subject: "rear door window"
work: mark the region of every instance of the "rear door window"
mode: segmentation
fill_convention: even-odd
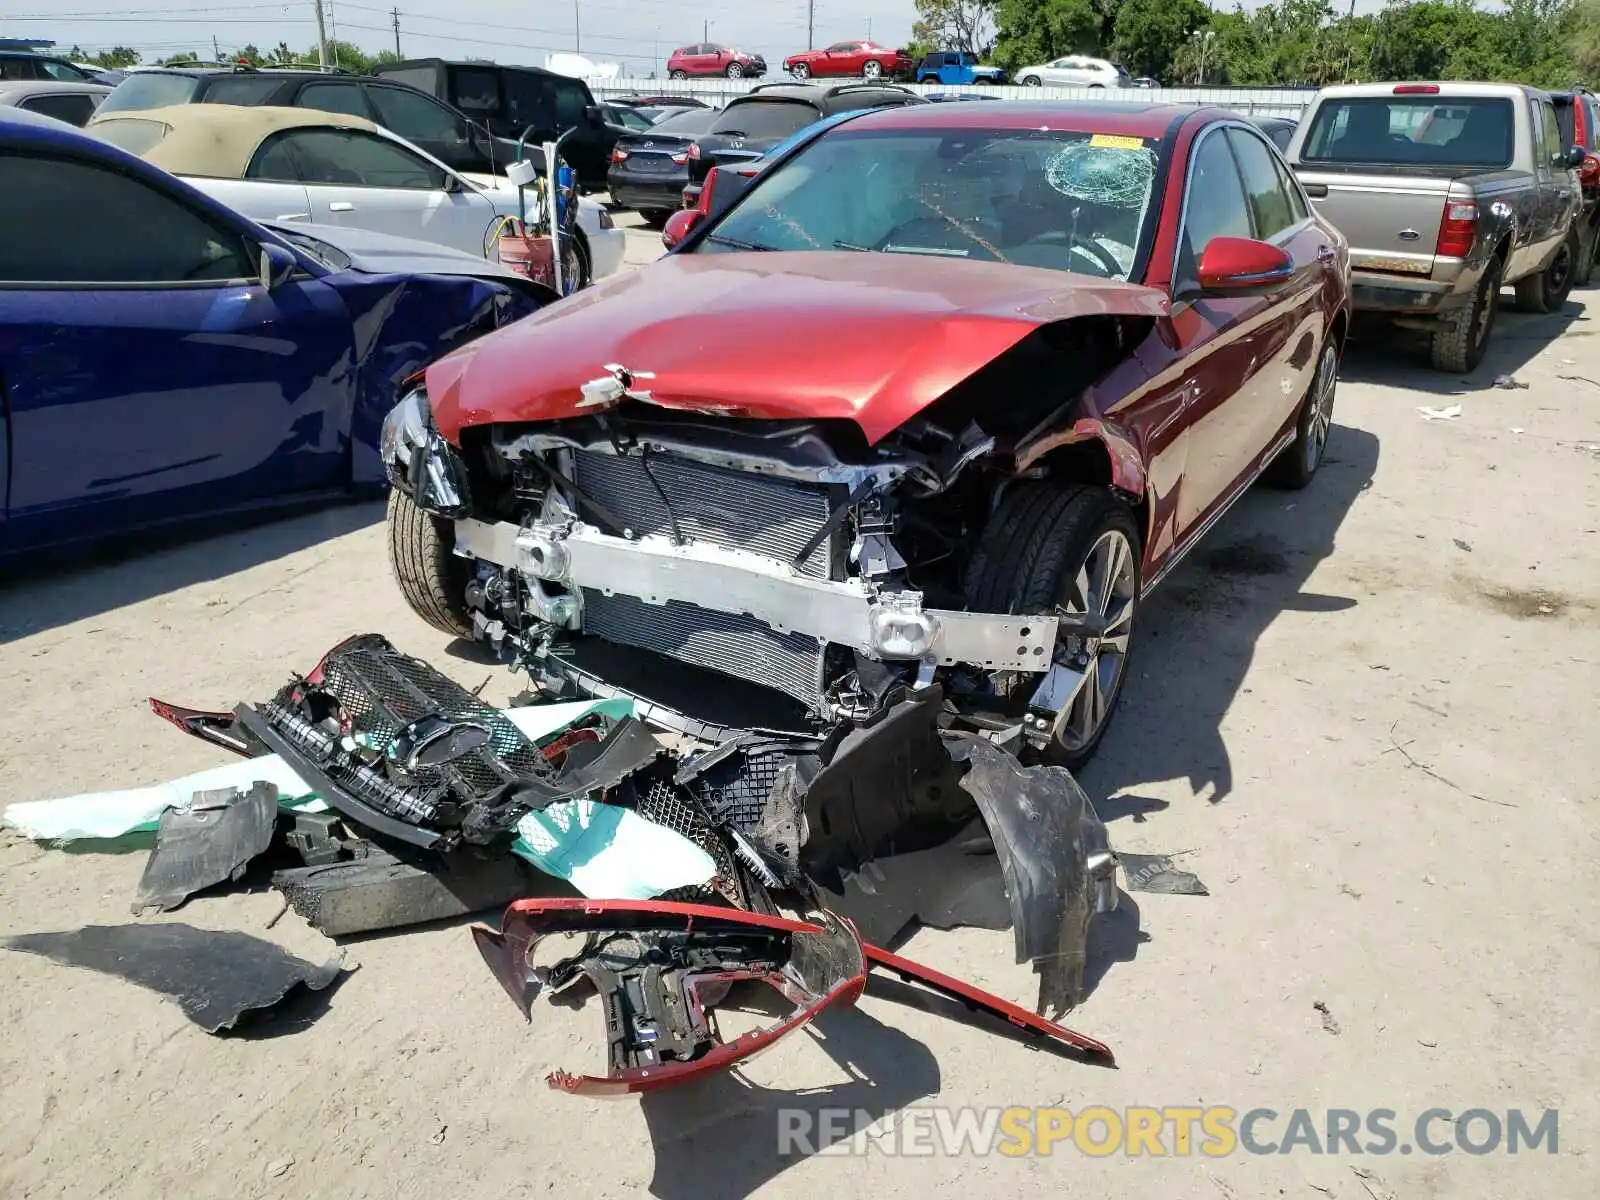
[[[469,67],[450,68],[452,88],[451,97],[455,106],[471,117],[486,123],[497,120],[502,114],[499,72],[493,69]]]
[[[583,121],[584,111],[591,101],[587,87],[577,80],[553,79],[554,109],[557,131],[561,132],[579,125]]]
[[[250,106],[264,104],[272,94],[283,86],[283,80],[277,78],[241,75],[213,79],[200,98],[201,102]]]
[[[68,93],[36,96],[24,100],[19,107],[82,127],[95,112],[95,103],[89,95]]]
[[[532,127],[536,136],[542,136],[554,131],[556,119],[553,94],[544,77],[524,72],[510,72],[505,79],[507,123],[519,136],[524,129]]]
[[[358,83],[316,83],[302,89],[296,103],[300,107],[366,118],[370,115]]]

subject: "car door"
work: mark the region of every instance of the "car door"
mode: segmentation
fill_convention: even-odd
[[[1326,332],[1323,295],[1335,266],[1336,249],[1319,224],[1312,220],[1309,207],[1297,186],[1286,177],[1280,160],[1264,135],[1253,128],[1231,126],[1227,131],[1249,201],[1255,238],[1282,248],[1294,261],[1294,276],[1265,301],[1252,340],[1258,386],[1249,388],[1235,424],[1243,433],[1238,473],[1243,477],[1263,466],[1262,455],[1269,452],[1292,422],[1311,383]]]
[[[93,115],[97,105],[97,97],[89,93],[61,92],[50,92],[27,97],[18,104],[19,108],[51,117],[79,127],[84,126]]]
[[[1541,96],[1535,101],[1535,114],[1542,130],[1545,152],[1540,157],[1541,170],[1540,185],[1545,194],[1546,226],[1544,232],[1545,254],[1553,253],[1555,246],[1566,236],[1578,199],[1578,191],[1572,170],[1566,166],[1565,155],[1569,147],[1563,143],[1553,105],[1547,97]]]
[[[1253,214],[1224,125],[1215,123],[1202,130],[1191,148],[1173,283],[1174,306],[1172,322],[1184,394],[1184,422],[1187,428],[1186,464],[1176,503],[1177,534],[1180,539],[1199,529],[1227,499],[1250,451],[1252,393],[1259,388],[1260,327],[1268,317],[1269,301],[1262,297],[1209,297],[1198,294],[1198,263],[1205,248],[1216,236],[1253,237]]]
[[[437,100],[420,92],[396,85],[367,83],[365,92],[377,123],[458,171],[488,170],[490,165],[480,146],[481,136],[477,136],[465,118]]]
[[[495,212],[486,197],[457,180],[445,168],[389,138],[355,129],[304,128],[282,130],[263,142],[248,170],[252,174],[263,164],[276,164],[286,154],[306,190],[313,222],[341,225],[436,243],[481,257]]]
[[[6,539],[12,548],[90,534],[345,484],[349,451],[351,326],[335,290],[306,273],[269,291],[259,281],[259,250],[248,227],[207,207],[185,191],[78,152],[0,152],[0,223],[9,233],[0,242],[0,374],[10,412],[10,482]]]

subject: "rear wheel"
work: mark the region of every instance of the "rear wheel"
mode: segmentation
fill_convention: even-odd
[[[472,573],[468,562],[453,553],[454,533],[450,523],[419,508],[406,494],[397,489],[390,491],[387,518],[388,553],[393,575],[408,606],[430,626],[455,637],[470,638],[473,631],[464,594]]]
[[[863,74],[865,79],[874,80],[880,78],[883,73],[883,68],[881,63],[876,60],[868,60],[863,67]]]
[[[680,69],[678,70],[674,70],[669,73],[669,77],[674,80],[683,80],[687,79],[687,75],[686,71]]]
[[[1320,464],[1330,429],[1337,382],[1339,360],[1336,339],[1331,335],[1320,352],[1317,366],[1298,418],[1296,438],[1268,468],[1267,481],[1277,486],[1298,489],[1308,485]]]
[[[1503,263],[1496,261],[1488,269],[1471,303],[1452,312],[1432,338],[1431,353],[1432,364],[1436,370],[1460,374],[1474,370],[1482,360],[1498,310]]]
[[[1592,228],[1588,232],[1589,236],[1587,240],[1580,236],[1579,243],[1579,262],[1574,274],[1574,287],[1589,287],[1597,259],[1600,255],[1600,232]]]
[[[1573,287],[1579,250],[1579,241],[1576,229],[1570,228],[1559,249],[1544,270],[1517,282],[1515,289],[1518,308],[1524,311],[1536,313],[1549,313],[1559,310],[1564,304]]]
[[[1140,589],[1140,537],[1132,511],[1103,487],[1032,481],[1009,489],[986,527],[968,568],[966,590],[973,611],[1011,613],[1045,612],[1094,613],[1107,619],[1104,636],[1080,640],[1088,662],[1087,676],[1075,699],[1060,713],[1044,756],[1046,760],[1072,769],[1088,761],[1100,744],[1113,716],[1125,678]],[[1064,636],[1056,647],[1057,661],[1064,661],[1070,649]]]

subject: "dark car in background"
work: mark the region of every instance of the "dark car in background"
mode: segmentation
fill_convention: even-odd
[[[112,89],[108,86],[96,83],[46,80],[27,82],[0,82],[0,108],[11,107],[44,115],[80,127],[86,124]]]
[[[1577,286],[1588,286],[1600,251],[1600,98],[1587,88],[1576,87],[1570,91],[1550,93],[1564,147],[1575,147],[1583,151],[1583,159],[1577,173],[1582,192],[1582,208],[1574,223],[1579,236],[1579,251],[1573,279]]]
[[[651,225],[659,225],[682,205],[682,194],[690,179],[690,149],[696,139],[707,132],[719,115],[715,109],[690,109],[664,120],[646,132],[620,137],[613,149],[607,187],[613,203],[639,211]]]
[[[624,97],[612,97],[607,101],[612,104],[635,107],[676,107],[706,109],[716,107],[692,96],[659,94],[643,95],[634,94]]]
[[[458,171],[489,173],[503,170],[515,155],[514,142],[496,143],[489,131],[447,104],[400,81],[309,70],[232,67],[199,69],[174,67],[143,70],[130,74],[101,105],[104,112],[146,110],[189,103],[306,108],[361,117],[390,130]]]
[[[25,51],[0,50],[0,82],[51,80],[66,82],[100,82],[97,72],[81,68],[63,59]]]
[[[722,76],[728,78],[759,78],[767,72],[767,64],[763,56],[714,43],[701,43],[675,49],[669,57],[667,66],[670,79],[683,79],[695,76]]]
[[[249,220],[158,167],[50,118],[12,109],[0,118],[0,392],[0,555],[161,524],[344,495],[354,486],[380,484],[378,434],[404,380],[442,354],[536,309],[550,295],[504,266],[439,247],[362,231],[305,225],[268,226]]]
[[[920,95],[894,84],[861,82],[836,85],[777,83],[762,85],[729,101],[706,132],[690,147],[689,184],[683,195],[685,206],[694,203],[695,190],[714,166],[735,166],[755,160],[812,123],[841,112],[925,103]]]
[[[597,103],[584,80],[533,67],[500,65],[488,62],[421,59],[381,65],[373,72],[378,79],[403,83],[451,105],[501,139],[516,140],[526,134],[528,143],[536,146],[574,128],[578,129],[563,147],[563,154],[586,188],[604,188],[612,146],[624,130],[610,124],[586,126],[584,113]]]
[[[1298,124],[1294,119],[1278,116],[1265,116],[1252,119],[1252,123],[1264,132],[1280,152],[1286,152]]]

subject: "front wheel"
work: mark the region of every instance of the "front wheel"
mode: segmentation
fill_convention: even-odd
[[[1290,489],[1301,489],[1309,484],[1321,462],[1330,430],[1338,376],[1339,357],[1335,339],[1331,335],[1322,347],[1315,372],[1300,410],[1295,439],[1273,462],[1267,472],[1267,482]]]
[[[1023,77],[1020,81],[1021,85],[1027,87],[1038,87],[1042,86],[1042,78],[1037,75],[1031,74]]]
[[[790,72],[795,79],[803,81],[809,78],[810,74],[809,68],[805,63],[800,63],[791,68]]]
[[[1557,311],[1563,306],[1574,285],[1579,248],[1579,241],[1576,229],[1570,228],[1559,249],[1543,271],[1518,281],[1514,287],[1519,310],[1536,313],[1549,313]]]
[[[1140,591],[1141,538],[1132,511],[1106,488],[1041,481],[1012,486],[990,519],[968,566],[966,589],[970,609],[1000,613],[1092,613],[1105,619],[1104,633],[1092,638],[1062,636],[1056,646],[1055,661],[1066,662],[1076,655],[1086,674],[1077,695],[1058,713],[1044,759],[1074,769],[1091,759],[1109,727],[1125,680]]]
[[[464,594],[472,572],[466,560],[454,555],[454,531],[451,523],[421,509],[403,492],[395,488],[389,495],[387,518],[388,554],[392,572],[403,598],[414,613],[433,628],[456,637],[471,638],[473,629]]]
[[[744,75],[744,71],[742,66],[738,62],[728,64],[725,74],[728,79],[741,79]]]

